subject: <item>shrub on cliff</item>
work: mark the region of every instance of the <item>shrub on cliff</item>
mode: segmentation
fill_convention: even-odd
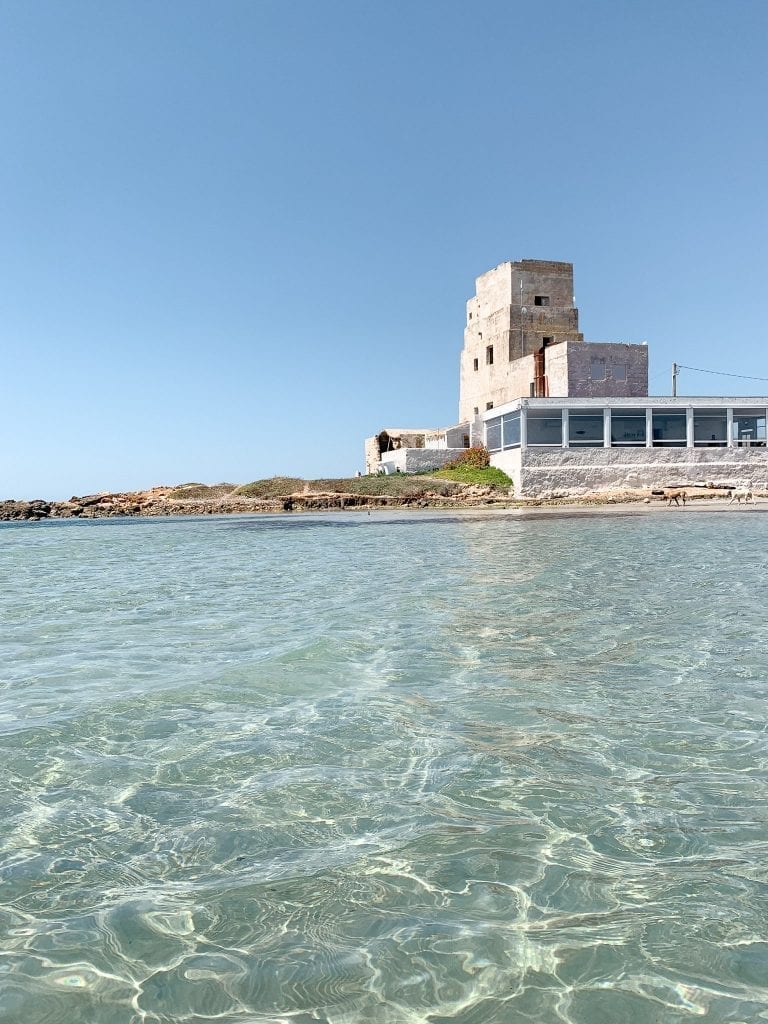
[[[446,469],[454,469],[468,467],[479,469],[489,467],[490,463],[490,456],[488,450],[483,446],[475,446],[463,450],[460,455],[455,458],[444,467]]]

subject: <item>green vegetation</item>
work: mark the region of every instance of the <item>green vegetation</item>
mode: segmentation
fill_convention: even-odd
[[[481,485],[507,490],[514,483],[504,472],[490,465],[490,456],[488,451],[485,447],[477,446],[465,450],[442,469],[434,472],[434,476],[443,479],[451,480],[462,484]]]
[[[226,483],[211,485],[189,483],[178,486],[169,495],[170,500],[214,500],[224,498],[235,498],[277,499],[304,493],[339,493],[374,497],[389,496],[418,500],[430,496],[450,497],[461,494],[466,485],[471,484],[489,486],[507,491],[512,482],[502,471],[488,466],[477,466],[484,456],[475,449],[468,449],[466,458],[455,460],[449,467],[429,474],[400,474],[306,480],[301,478],[280,476],[254,481],[240,486]]]
[[[343,491],[347,493],[363,495],[388,495],[419,498],[428,493],[449,496],[458,492],[461,488],[444,480],[437,480],[434,476],[395,474],[389,476],[376,475],[352,478],[325,479],[310,481],[310,486],[313,490],[330,491]]]
[[[255,481],[238,487],[234,492],[235,496],[262,498],[283,497],[292,494],[301,494],[307,487],[310,492],[354,494],[372,496],[387,495],[419,498],[429,493],[448,496],[461,492],[461,484],[432,476],[396,474],[389,476],[370,476],[347,478],[333,478],[305,480],[299,478],[279,477]]]
[[[459,465],[435,471],[435,476],[441,478],[467,484],[485,485],[506,490],[514,483],[502,470],[491,466],[477,467],[470,465]]]
[[[176,487],[169,494],[170,500],[182,500],[186,499],[199,500],[209,500],[224,497],[235,491],[237,484],[223,483],[215,485],[207,485],[199,483],[187,483]]]
[[[271,498],[285,496],[303,491],[305,484],[304,479],[289,477],[278,476],[256,481],[240,486],[235,490],[234,495],[259,498]]]
[[[466,449],[443,468],[448,469],[467,467],[482,469],[490,466],[490,455],[487,449],[483,446],[476,446]]]

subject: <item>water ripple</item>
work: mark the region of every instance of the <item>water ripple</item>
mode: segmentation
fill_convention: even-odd
[[[768,520],[751,516],[518,519],[501,515],[345,515],[132,523],[79,523],[0,530],[0,723],[3,821],[0,843],[0,1019],[6,1024],[146,1024],[216,1020],[225,1024],[506,1024],[517,1021],[569,1024],[768,1020],[768,730],[766,723],[768,624],[760,597],[768,567]]]

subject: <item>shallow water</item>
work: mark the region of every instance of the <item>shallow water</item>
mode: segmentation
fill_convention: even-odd
[[[348,513],[323,517],[77,522],[0,527],[0,814],[0,1020],[5,1024],[122,1024],[163,1021],[419,1024],[578,1024],[768,1020],[768,604],[768,516],[711,514],[549,519]]]

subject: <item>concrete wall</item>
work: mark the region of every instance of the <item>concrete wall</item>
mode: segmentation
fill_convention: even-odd
[[[495,453],[491,457],[491,464],[504,470],[515,481],[515,494],[525,497],[540,497],[555,493],[576,495],[607,490],[634,489],[651,489],[702,482],[748,486],[756,490],[768,490],[768,449],[764,448],[595,448],[589,449],[529,448]]]
[[[399,450],[383,453],[381,459],[381,464],[387,474],[399,471],[403,473],[416,473],[441,468],[464,452],[465,448],[447,448],[443,449],[425,448],[403,448]]]
[[[521,488],[522,484],[521,475],[521,468],[522,454],[521,449],[511,449],[511,450],[493,453],[490,458],[491,465],[500,469],[508,475],[513,481],[515,497],[521,495]]]

